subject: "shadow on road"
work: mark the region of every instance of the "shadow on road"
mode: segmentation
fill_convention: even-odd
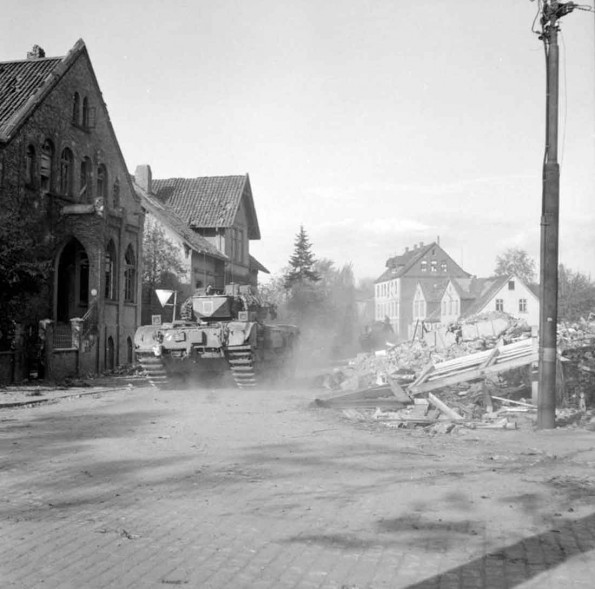
[[[595,513],[581,519],[573,520],[561,520],[560,525],[545,532],[522,539],[515,543],[491,552],[468,563],[450,569],[411,585],[405,589],[429,589],[446,586],[461,587],[489,587],[493,589],[503,588],[507,589],[518,586],[545,572],[551,571],[568,560],[586,553],[595,548]]]

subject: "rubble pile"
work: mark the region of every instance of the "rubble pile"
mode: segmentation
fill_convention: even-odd
[[[558,400],[558,405],[565,407],[579,408],[583,405],[590,406],[595,404],[595,316],[592,321],[584,320],[570,324],[566,323],[558,326],[558,347],[560,351],[564,380],[564,393]]]
[[[522,322],[509,319],[499,333],[467,339],[462,333],[473,333],[473,330],[458,329],[458,335],[447,348],[428,345],[426,340],[417,340],[396,345],[387,344],[386,348],[373,353],[363,353],[327,374],[322,383],[325,389],[344,393],[324,405],[343,409],[350,418],[378,422],[388,427],[422,428],[431,434],[483,428],[514,429],[520,426],[534,427],[537,408],[532,397],[532,369],[537,359],[537,340],[531,337],[531,329]],[[577,324],[560,326],[559,335],[561,364],[563,368],[562,397],[568,401],[558,404],[557,423],[562,426],[590,424],[595,430],[595,416],[588,408],[595,402],[595,321],[583,321]],[[431,370],[435,370],[433,383],[418,385]],[[468,368],[479,361],[480,368],[473,370]],[[496,366],[499,357],[503,362],[501,367]],[[437,372],[437,365],[445,367]]]

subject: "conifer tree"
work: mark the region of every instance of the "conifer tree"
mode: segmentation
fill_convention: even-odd
[[[285,287],[289,289],[298,283],[315,282],[320,281],[320,276],[313,268],[316,261],[314,255],[311,250],[312,246],[302,224],[295,240],[295,247],[293,255],[289,258],[289,269],[285,276]]]

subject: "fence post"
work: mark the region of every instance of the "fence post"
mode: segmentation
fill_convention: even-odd
[[[44,368],[45,380],[52,380],[54,372],[53,361],[54,356],[53,352],[54,348],[54,328],[53,321],[49,319],[39,321],[39,337],[41,341],[41,350],[40,355]]]
[[[25,348],[25,333],[23,325],[19,323],[15,323],[13,346],[14,350],[14,383],[22,382],[27,376],[25,373],[26,369]]]
[[[82,347],[82,336],[83,318],[70,318],[72,337],[72,347],[77,349],[76,356],[76,372],[77,376],[80,376],[81,351]]]

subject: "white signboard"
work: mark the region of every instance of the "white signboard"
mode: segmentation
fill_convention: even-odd
[[[161,325],[161,315],[152,315],[152,325]]]
[[[167,302],[173,293],[175,291],[171,290],[157,289],[155,291],[158,298],[162,306],[165,306]]]

